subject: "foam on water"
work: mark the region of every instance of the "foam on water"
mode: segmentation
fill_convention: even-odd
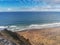
[[[33,24],[26,26],[19,26],[15,25],[7,26],[0,26],[0,30],[4,30],[5,28],[12,31],[19,31],[29,29],[36,29],[49,28],[56,27],[60,27],[60,23],[51,23],[47,24]]]

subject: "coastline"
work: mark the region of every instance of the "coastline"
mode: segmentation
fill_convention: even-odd
[[[55,27],[57,28],[51,28],[39,29],[33,29],[21,31],[19,31],[16,33],[22,36],[27,39],[29,39],[30,43],[33,45],[43,45],[41,44],[46,45],[60,45],[60,27]]]
[[[19,39],[28,44],[30,44],[30,45],[60,45],[60,27],[58,26],[57,27],[41,28],[40,29],[26,29],[21,31],[21,30],[20,31],[15,31],[14,33],[13,31],[10,30],[7,30],[6,29],[0,32],[1,33],[0,36],[1,36],[2,33],[4,39],[5,38],[4,40],[7,38],[8,39],[7,42],[9,41],[9,38],[11,39],[11,41],[16,42],[17,44],[16,39],[18,39],[19,42]],[[17,37],[13,37],[13,36],[18,36],[18,38]],[[15,33],[18,35],[15,35]],[[12,40],[12,39],[14,39]],[[55,24],[56,25],[56,24]],[[12,35],[11,34],[12,34]],[[8,37],[9,36],[9,37]],[[23,38],[22,37],[23,37]],[[2,38],[1,38],[2,39]],[[16,38],[16,39],[15,39]],[[19,38],[19,39],[18,39]],[[13,41],[14,40],[14,41]],[[26,42],[25,41],[26,41]],[[11,42],[12,43],[12,42]],[[28,42],[28,43],[27,42]],[[19,43],[18,43],[19,44]],[[12,45],[13,45],[13,44]]]
[[[2,30],[6,29],[14,32],[19,31],[27,30],[34,29],[42,29],[49,28],[53,28],[60,27],[60,22],[58,23],[54,23],[42,24],[32,24],[24,26],[25,25],[20,26],[22,25],[14,25],[4,26],[0,26],[0,30]]]

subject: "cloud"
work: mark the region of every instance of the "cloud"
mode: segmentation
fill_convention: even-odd
[[[27,8],[19,8],[21,7],[13,8],[0,8],[0,12],[10,12],[21,11],[60,11],[60,8],[53,7],[50,5],[46,5],[48,6],[39,7],[39,6]]]
[[[60,0],[32,0],[36,2],[37,2],[41,3],[39,2],[44,2],[51,5],[60,5]]]
[[[53,4],[51,5],[55,4],[59,4],[58,5],[60,4],[60,0],[42,0],[45,2],[49,4]]]
[[[27,4],[27,3],[26,0],[22,0],[26,3],[26,5],[25,5],[22,7],[18,6],[20,7],[16,6],[18,7],[0,7],[0,11],[9,11],[7,12],[12,11],[60,11],[60,0],[29,0],[30,2],[29,1],[29,5],[31,1],[32,2],[33,1],[32,5],[34,3],[34,6],[26,6]],[[36,3],[38,2],[38,4],[35,4]]]

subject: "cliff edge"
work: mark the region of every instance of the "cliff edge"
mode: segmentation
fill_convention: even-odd
[[[28,39],[26,39],[22,36],[19,35],[15,32],[10,31],[6,29],[5,29],[1,31],[0,32],[0,45],[31,45],[31,44]]]

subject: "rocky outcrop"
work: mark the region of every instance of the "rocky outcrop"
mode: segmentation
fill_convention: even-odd
[[[16,45],[16,43],[15,43],[3,38],[4,37],[0,37],[0,45]]]
[[[4,31],[0,31],[0,45],[31,45],[31,44],[28,39],[26,39],[22,36],[19,35],[15,32],[10,31],[6,29],[2,30]]]

